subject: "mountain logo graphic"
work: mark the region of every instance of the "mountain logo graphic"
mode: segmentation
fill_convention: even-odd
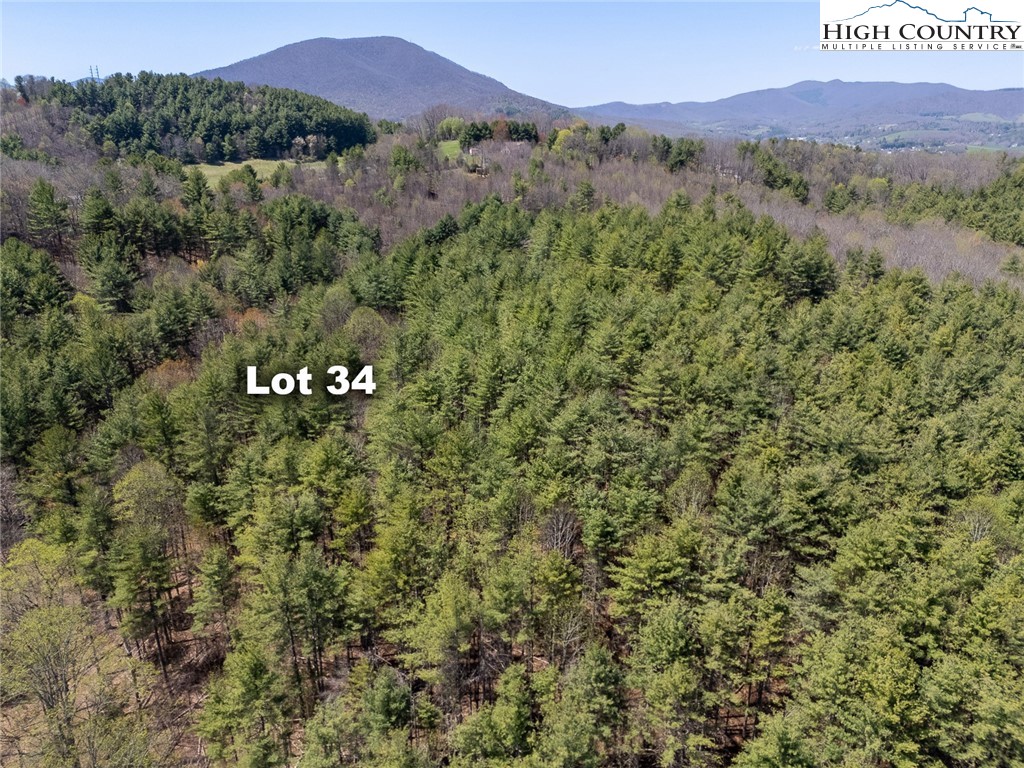
[[[961,19],[947,19],[942,17],[926,8],[906,2],[906,0],[896,0],[886,4],[872,6],[857,14],[847,18],[835,20],[834,23],[851,21],[863,17],[876,10],[890,8],[900,8],[922,12],[941,23],[962,24],[970,22],[968,17],[971,11],[988,18],[983,23],[1016,23],[1016,20],[1002,19],[992,19],[993,14],[973,6],[964,9]]]
[[[1021,18],[1021,0],[820,0],[819,48],[824,51],[880,50],[955,51],[979,50],[1024,52],[1024,23],[1010,20],[1011,16]]]

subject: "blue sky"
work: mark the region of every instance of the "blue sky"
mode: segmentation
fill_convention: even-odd
[[[405,38],[527,94],[572,107],[618,100],[637,102],[711,100],[758,88],[782,87],[804,79],[883,80],[905,82],[947,82],[966,88],[1024,87],[1024,54],[985,52],[822,52],[816,49],[819,2],[659,2],[651,3],[573,2],[473,3],[231,2],[2,3],[1,75],[9,80],[25,72],[74,79],[88,75],[88,65],[98,65],[102,74],[122,71],[193,72],[226,64],[308,38],[391,35]]]

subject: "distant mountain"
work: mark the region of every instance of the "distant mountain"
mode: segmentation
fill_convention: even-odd
[[[805,81],[783,88],[754,91],[711,102],[660,103],[639,105],[616,102],[574,110],[588,119],[608,123],[620,121],[674,134],[691,133],[752,137],[784,136],[856,143],[866,146],[979,144],[993,146],[1024,146],[1024,88],[989,91],[967,90],[945,84],[874,82],[831,82]]]
[[[197,76],[290,88],[319,96],[376,118],[403,119],[420,113],[430,106],[443,103],[483,114],[501,113],[513,116],[541,112],[555,116],[570,114],[567,109],[511,90],[496,80],[471,71],[439,55],[395,36],[347,39],[318,38],[288,45],[270,52],[220,68],[199,72]]]

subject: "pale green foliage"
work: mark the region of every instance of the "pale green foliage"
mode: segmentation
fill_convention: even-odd
[[[11,733],[11,744],[24,754],[37,754],[42,764],[60,766],[104,765],[143,768],[157,764],[162,739],[150,738],[148,717],[138,706],[147,689],[147,670],[109,648],[92,623],[88,610],[78,602],[78,589],[73,580],[73,565],[64,548],[29,539],[13,548],[0,570],[0,591],[4,596],[0,612],[0,663],[4,697],[17,702],[22,696],[28,707],[19,708],[19,731]]]

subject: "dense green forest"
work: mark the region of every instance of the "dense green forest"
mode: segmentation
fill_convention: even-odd
[[[186,163],[230,161],[250,158],[281,157],[293,154],[321,159],[329,153],[372,142],[376,134],[367,116],[304,93],[265,86],[248,89],[244,84],[194,78],[184,75],[161,75],[142,71],[138,76],[117,74],[100,81],[88,79],[75,84],[41,82],[36,88],[53,110],[68,111],[70,124],[81,128],[108,156],[129,155],[144,156],[151,151]],[[22,143],[20,135],[7,135],[8,147],[16,152]],[[24,102],[32,100],[29,88],[18,82],[18,93]]]
[[[32,766],[452,766],[1018,767],[1024,765],[1024,301],[1016,278],[1024,163],[971,157],[972,184],[943,181],[955,158],[900,160],[798,142],[732,143],[650,136],[621,127],[512,123],[452,114],[433,129],[392,126],[371,146],[372,129],[322,162],[218,169],[110,138],[108,120],[127,97],[160,136],[195,136],[186,109],[165,121],[174,77],[112,82],[107,112],[95,94],[68,112],[74,89],[55,86],[5,115],[4,238],[0,260],[3,519],[0,708],[4,764]],[[899,268],[899,249],[921,230],[994,263],[995,281],[935,259],[931,271]],[[275,372],[313,372],[312,395],[246,395],[249,365],[265,384]],[[373,367],[374,394],[327,395],[330,366]],[[834,234],[845,221],[886,228],[876,242],[845,243]],[[262,92],[202,83],[248,103]],[[48,118],[58,111],[61,141],[42,141]]]

